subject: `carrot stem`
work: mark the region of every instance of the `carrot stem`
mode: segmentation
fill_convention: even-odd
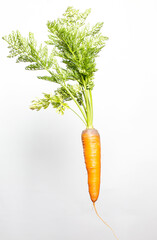
[[[82,121],[85,125],[86,127],[86,123],[85,122],[77,112],[70,107],[67,107],[74,112]]]
[[[78,107],[84,118],[87,123],[87,119],[84,112],[83,111],[83,110],[73,95],[66,86],[67,85],[63,84],[62,85],[66,90],[72,98]],[[86,124],[85,123],[85,125],[86,125]]]
[[[91,122],[93,126],[93,106],[92,93],[90,89],[89,92],[90,96],[91,110]]]
[[[83,94],[84,98],[86,107],[86,114],[87,122],[86,120],[87,124],[87,128],[93,128],[93,110],[92,95],[91,90],[87,90],[85,86],[84,88],[84,96]]]

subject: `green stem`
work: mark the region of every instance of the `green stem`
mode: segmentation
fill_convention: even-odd
[[[92,107],[93,109],[92,105],[91,98],[90,90],[88,90],[88,96],[89,110],[89,128],[93,128],[93,119],[92,114],[93,110]]]
[[[87,112],[86,111],[87,119],[87,128],[93,128],[93,110],[92,95],[91,90],[87,90],[85,87],[84,91],[84,95],[85,101]]]
[[[75,98],[69,90],[65,84],[61,84],[66,90],[72,98],[78,107],[82,114],[86,122],[87,122],[87,120],[86,116],[81,107]]]
[[[86,122],[82,119],[80,115],[70,107],[68,105],[68,108],[74,112],[82,121],[85,125],[86,127]]]
[[[86,115],[87,110],[86,112],[86,108],[83,101],[82,104],[83,108],[85,112]]]
[[[90,99],[91,111],[91,124],[93,128],[93,103],[92,96],[92,92],[93,91],[89,90]]]
[[[84,90],[84,96],[86,108],[86,113],[87,125],[88,127],[88,106],[87,99],[85,91],[85,88]]]

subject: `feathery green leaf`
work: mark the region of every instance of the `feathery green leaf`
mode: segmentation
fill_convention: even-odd
[[[62,115],[67,107],[77,114],[82,120],[86,122],[87,127],[93,127],[93,113],[92,92],[94,85],[94,75],[97,70],[96,65],[96,59],[99,55],[99,53],[105,45],[106,41],[108,37],[102,35],[101,30],[103,26],[103,22],[99,22],[92,26],[86,24],[86,20],[92,9],[88,9],[82,12],[72,7],[68,7],[62,17],[52,21],[47,22],[48,33],[48,38],[44,46],[42,44],[38,45],[33,33],[30,32],[27,38],[23,37],[19,31],[13,32],[7,36],[2,37],[8,43],[9,53],[8,58],[16,58],[16,62],[18,63],[22,62],[27,64],[25,68],[27,70],[44,70],[49,74],[37,76],[40,79],[59,84],[61,86],[56,89],[54,95],[44,93],[44,98],[35,100],[32,101],[31,109],[37,109],[35,110],[46,109],[50,104]],[[66,102],[70,103],[71,99],[75,102],[83,117],[83,119],[72,109],[70,107]],[[70,79],[75,83],[73,84],[69,84]],[[51,51],[49,48],[51,44]]]

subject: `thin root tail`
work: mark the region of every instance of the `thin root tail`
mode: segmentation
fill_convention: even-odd
[[[96,214],[105,225],[109,228],[110,228],[110,229],[112,232],[114,236],[117,240],[119,240],[114,231],[111,227],[111,226],[108,225],[99,215],[96,208],[95,203],[94,201],[93,203],[94,209],[96,213]]]

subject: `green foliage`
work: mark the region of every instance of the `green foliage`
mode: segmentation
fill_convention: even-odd
[[[95,72],[97,71],[96,66],[95,58],[98,57],[98,54],[105,45],[105,41],[109,38],[103,36],[100,32],[101,28],[102,28],[103,24],[102,22],[98,23],[92,27],[85,25],[85,21],[90,12],[90,9],[85,11],[83,14],[80,13],[76,10],[70,7],[66,11],[63,18],[60,18],[51,22],[49,21],[47,25],[49,32],[49,40],[45,43],[55,46],[56,50],[56,55],[62,58],[63,63],[65,63],[67,68],[71,70],[77,76],[79,83],[83,86],[89,85],[89,81],[92,81]]]
[[[54,95],[45,93],[42,94],[44,94],[44,98],[35,100],[32,101],[32,106],[31,104],[30,109],[39,111],[41,108],[46,109],[50,104],[55,108],[56,108],[59,113],[63,114],[66,108],[69,108],[69,105],[65,102],[69,101],[73,100],[72,99],[71,95],[66,91],[64,87],[61,87],[56,90]],[[83,101],[82,93],[79,85],[78,84],[74,85],[67,84],[67,87],[72,95],[76,98],[79,104],[82,105]]]
[[[50,104],[52,100],[52,96],[51,94],[43,93],[44,94],[44,98],[40,99],[37,99],[32,101],[32,106],[31,104],[30,109],[39,111],[39,110],[43,108],[46,109]]]
[[[72,95],[76,98],[76,99],[79,104],[82,105],[83,101],[83,98],[81,88],[78,84],[73,85],[67,84],[66,86],[69,91],[70,91],[71,95],[66,90],[64,87],[58,88],[55,92],[55,93],[59,93],[62,97],[62,98],[64,101],[68,101],[72,100],[71,94]]]
[[[56,93],[56,94],[52,96],[52,94],[42,93],[44,94],[44,98],[35,100],[32,101],[32,106],[31,104],[30,109],[39,111],[39,110],[43,108],[44,109],[45,109],[51,104],[55,109],[56,107],[57,112],[58,112],[62,114],[64,114],[65,109],[69,107],[68,106],[64,101],[62,98],[62,95],[57,92]]]
[[[19,31],[13,32],[7,36],[2,37],[8,43],[9,53],[8,57],[11,58],[15,57],[17,63],[23,62],[29,64],[24,68],[27,70],[42,70],[47,71],[48,75],[46,74],[38,76],[38,78],[44,80],[56,83],[61,86],[56,90],[54,95],[44,93],[44,98],[32,101],[31,109],[35,109],[39,111],[42,108],[46,109],[51,104],[58,112],[63,114],[66,108],[71,109],[69,105],[69,101],[73,100],[78,107],[88,128],[92,126],[92,117],[93,109],[91,92],[94,86],[94,74],[97,70],[96,65],[96,57],[98,57],[99,53],[105,45],[105,42],[108,38],[104,36],[100,32],[103,26],[103,22],[99,22],[92,26],[84,23],[91,11],[91,8],[82,13],[72,7],[68,7],[62,17],[52,21],[47,21],[47,26],[49,34],[44,46],[41,44],[38,46],[33,33],[29,33],[28,39],[22,36]],[[75,81],[77,84],[72,84],[66,83],[70,80]],[[52,48],[48,48],[50,44]]]
[[[22,37],[22,36],[19,31],[14,32],[14,30],[12,33],[2,38],[9,44],[8,48],[10,49],[8,57],[10,58],[17,57],[16,63],[23,62],[28,62],[32,63],[25,68],[28,70],[42,70],[46,68],[47,69],[51,68],[53,60],[53,56],[48,57],[48,50],[47,46],[44,47],[43,48],[41,44],[38,50],[37,47],[37,43],[35,39],[34,40],[34,35],[33,33],[29,33],[29,37],[27,38]]]

